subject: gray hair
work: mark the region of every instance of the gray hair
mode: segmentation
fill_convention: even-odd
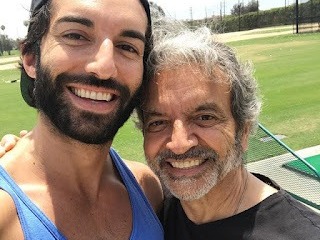
[[[252,64],[242,64],[237,58],[234,50],[227,46],[227,45],[216,40],[212,31],[206,27],[202,27],[192,30],[181,23],[182,22],[165,20],[159,21],[153,20],[155,28],[153,29],[154,47],[150,55],[147,63],[148,77],[153,80],[156,74],[164,70],[175,69],[185,65],[198,66],[209,79],[216,80],[215,71],[218,67],[226,76],[222,81],[226,80],[230,86],[232,110],[232,114],[237,124],[237,133],[241,135],[244,130],[246,123],[250,123],[250,132],[254,130],[258,122],[258,117],[261,107],[261,103],[258,91],[257,83],[253,76]],[[137,108],[141,128],[143,124],[143,111],[142,106]]]

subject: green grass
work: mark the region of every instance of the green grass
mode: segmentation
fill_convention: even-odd
[[[136,161],[144,162],[143,142],[143,139],[141,131],[136,128],[135,125],[134,121],[136,121],[134,117],[133,118],[128,120],[124,126],[120,129],[113,142],[113,147],[119,152],[121,156],[128,160],[138,160]]]
[[[263,108],[260,120],[261,123],[274,134],[281,134],[288,137],[282,140],[291,148],[295,150],[301,149],[307,147],[318,145],[320,137],[320,106],[319,102],[320,84],[320,70],[319,66],[320,58],[320,33],[315,34],[285,35],[275,37],[235,42],[228,44],[236,48],[242,60],[251,60],[254,64],[256,70],[255,75],[259,83],[263,97]]]
[[[282,140],[291,148],[295,150],[318,145],[320,137],[320,76],[320,33],[314,34],[288,35],[266,38],[248,40],[229,43],[231,46],[235,47],[242,60],[252,60],[256,69],[255,74],[260,86],[264,101],[263,110],[259,121],[269,130],[274,134],[281,134],[288,137]],[[31,130],[34,124],[36,116],[36,111],[27,106],[23,101],[20,94],[19,83],[5,83],[5,81],[19,79],[19,70],[6,70],[0,72],[0,137],[7,133],[13,133],[18,134],[20,130],[25,129]],[[113,146],[120,152],[121,156],[127,159],[143,161],[142,136],[139,130],[135,129],[133,121],[129,120],[119,131],[114,141]]]
[[[20,73],[18,69],[15,69],[11,70],[1,70],[0,73],[0,84],[5,83],[7,81],[19,80],[20,76]]]
[[[21,96],[20,91],[19,82],[9,83],[5,83],[8,81],[19,79],[19,70],[15,69],[16,70],[6,70],[0,71],[0,110],[1,114],[0,121],[0,137],[7,133],[19,134],[19,131],[23,129],[32,129],[36,116],[36,111],[28,106],[23,100]]]
[[[2,56],[0,56],[0,60],[2,58],[7,58],[15,56],[19,56],[20,53],[19,50],[14,50],[10,51],[10,56],[6,50]]]

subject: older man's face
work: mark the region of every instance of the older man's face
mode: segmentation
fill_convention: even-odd
[[[149,165],[157,174],[173,195],[182,200],[192,200],[201,198],[209,192],[216,184],[222,178],[230,171],[242,163],[241,155],[242,151],[241,143],[236,140],[236,124],[231,112],[230,86],[225,81],[223,73],[217,69],[215,73],[216,79],[208,79],[198,67],[183,66],[179,68],[160,72],[151,84],[144,106],[144,145],[146,157]]]

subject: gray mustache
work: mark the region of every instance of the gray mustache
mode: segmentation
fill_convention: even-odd
[[[182,154],[176,154],[170,150],[165,150],[160,153],[157,158],[158,161],[164,161],[167,159],[183,160],[189,158],[198,158],[210,160],[217,160],[219,157],[218,153],[215,151],[211,149],[202,147],[193,147],[186,152]]]

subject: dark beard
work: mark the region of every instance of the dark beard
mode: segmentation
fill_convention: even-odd
[[[63,73],[57,76],[56,79],[52,79],[49,69],[39,66],[37,68],[37,78],[35,82],[34,94],[35,98],[36,106],[40,112],[44,113],[52,123],[61,133],[81,142],[88,144],[101,144],[112,141],[119,128],[122,126],[129,117],[136,105],[140,89],[137,90],[134,95],[130,98],[130,91],[126,86],[120,85],[115,79],[102,80],[90,75],[78,75]],[[120,94],[120,103],[116,111],[106,115],[98,114],[87,111],[77,109],[71,104],[65,96],[66,86],[69,83],[80,83],[93,86],[117,90]]]

